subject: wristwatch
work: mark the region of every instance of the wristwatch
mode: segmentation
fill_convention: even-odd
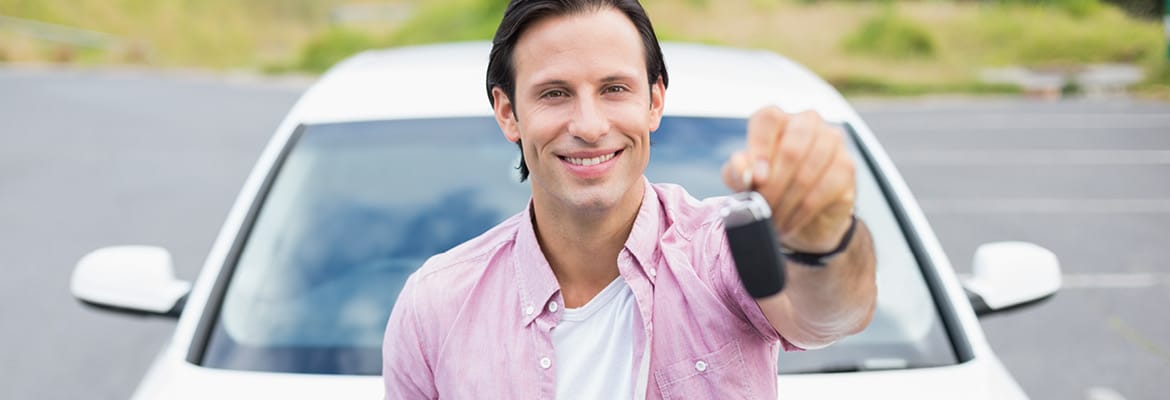
[[[849,227],[836,248],[824,253],[810,253],[793,251],[786,248],[781,248],[781,252],[789,260],[803,265],[815,267],[824,267],[834,257],[845,251],[848,246],[855,231],[857,223],[856,216],[851,216],[851,222]]]

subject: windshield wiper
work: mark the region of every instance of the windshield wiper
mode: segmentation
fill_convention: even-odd
[[[824,365],[817,368],[791,371],[785,374],[806,374],[829,373],[843,373],[869,371],[909,369],[913,367],[906,360],[897,358],[876,358],[861,360],[855,362],[833,363]]]

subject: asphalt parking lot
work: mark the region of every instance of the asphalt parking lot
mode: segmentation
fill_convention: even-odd
[[[957,100],[854,102],[887,149],[921,203],[952,262],[960,272],[968,272],[975,249],[982,243],[1003,240],[1025,240],[1045,246],[1059,256],[1064,274],[1064,288],[1052,301],[1013,313],[982,319],[989,340],[1005,364],[1033,399],[1163,399],[1170,390],[1170,314],[1163,311],[1170,303],[1170,245],[1170,105],[1115,98],[1046,103],[1023,100]]]
[[[67,292],[73,264],[86,252],[106,245],[140,243],[170,248],[181,279],[193,279],[240,185],[269,135],[304,87],[299,83],[124,71],[88,72],[0,68],[0,292],[0,399],[126,398],[172,330],[171,321],[111,315],[82,308]],[[1057,252],[1065,272],[1065,287],[1051,302],[982,320],[990,342],[1011,372],[1034,399],[1160,399],[1170,391],[1170,272],[1170,178],[1170,104],[1116,98],[1041,102],[1017,99],[858,100],[856,105],[892,156],[924,208],[956,268],[965,273],[978,244],[1001,240],[1029,240]]]

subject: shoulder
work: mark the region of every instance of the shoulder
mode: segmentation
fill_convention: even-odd
[[[495,267],[501,265],[496,260],[507,255],[515,241],[519,216],[513,216],[480,235],[449,250],[431,257],[407,279],[394,305],[388,322],[383,341],[384,370],[402,372],[390,375],[397,379],[403,376],[412,376],[433,367],[438,356],[437,352],[451,328],[460,309],[466,305],[473,288]],[[392,386],[388,379],[387,384],[388,391]]]
[[[495,268],[496,272],[502,264],[498,260],[509,255],[514,243],[521,215],[516,215],[502,222],[486,232],[449,250],[431,257],[407,279],[398,302],[409,302],[405,304],[396,304],[394,309],[405,309],[407,313],[427,316],[421,322],[425,331],[439,332],[467,301],[473,288]]]
[[[501,253],[509,251],[514,243],[522,214],[517,214],[507,219],[480,235],[456,246],[447,251],[431,256],[411,277],[407,283],[415,286],[414,290],[424,290],[431,294],[435,291],[463,293],[476,283],[470,278],[479,277]]]
[[[706,234],[713,230],[722,231],[722,220],[719,214],[719,209],[726,197],[722,196],[709,198],[701,200],[697,199],[689,193],[681,185],[665,183],[657,183],[651,185],[657,196],[659,202],[662,206],[662,214],[669,229],[676,232],[689,240],[695,240],[697,235],[704,239]]]
[[[692,196],[681,186],[673,184],[653,184],[653,188],[660,204],[663,221],[663,232],[660,244],[665,251],[683,255],[689,259],[688,265],[711,283],[718,282],[716,276],[720,271],[720,266],[726,258],[727,248],[724,226],[719,210],[727,197],[715,197],[699,200]]]

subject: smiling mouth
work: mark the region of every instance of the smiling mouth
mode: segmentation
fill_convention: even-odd
[[[571,164],[581,166],[591,166],[603,163],[612,159],[622,152],[621,150],[612,153],[590,158],[579,158],[560,156],[559,158]]]

